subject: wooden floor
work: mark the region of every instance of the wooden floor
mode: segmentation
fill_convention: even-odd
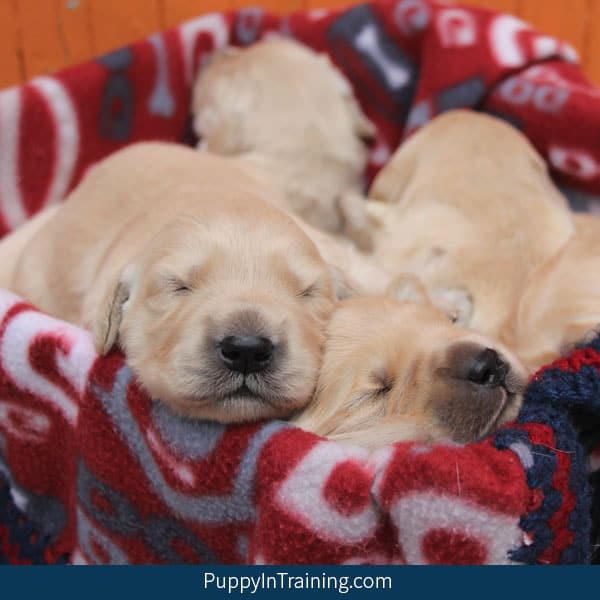
[[[358,3],[362,0],[0,0],[0,87],[5,87],[86,59],[128,43],[155,31],[167,28],[189,18],[214,10],[225,10],[237,7],[259,5],[272,12],[284,13],[307,8],[345,6]],[[515,14],[530,22],[543,31],[571,42],[580,53],[585,71],[594,80],[600,84],[600,0],[461,0],[458,4],[486,6]]]

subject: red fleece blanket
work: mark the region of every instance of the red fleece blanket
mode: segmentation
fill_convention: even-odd
[[[277,421],[231,428],[183,419],[141,394],[121,354],[97,358],[87,332],[44,315],[8,292],[0,292],[0,482],[0,558],[13,562],[148,563],[216,562],[243,563],[578,563],[589,561],[590,517],[585,458],[567,414],[570,407],[595,404],[595,391],[563,396],[565,374],[584,373],[586,386],[600,365],[600,356],[591,348],[585,356],[592,375],[569,363],[548,371],[531,393],[518,423],[475,445],[399,443],[371,456],[361,449],[326,441]],[[470,107],[499,115],[523,130],[548,160],[558,181],[578,190],[577,202],[600,191],[600,92],[581,75],[572,47],[535,31],[513,17],[422,0],[378,1],[342,11],[312,11],[280,18],[256,9],[204,16],[93,61],[0,93],[0,234],[14,228],[43,207],[61,200],[94,162],[127,143],[145,139],[190,140],[188,119],[191,81],[207,55],[228,43],[247,45],[270,31],[280,31],[330,55],[351,81],[363,108],[379,129],[367,174],[372,176],[402,139],[438,113],[457,107]]]

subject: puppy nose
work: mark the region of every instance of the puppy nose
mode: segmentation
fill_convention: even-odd
[[[473,358],[468,370],[468,379],[478,385],[494,387],[504,385],[508,371],[508,364],[502,360],[496,351],[491,348],[487,348]]]
[[[250,335],[242,335],[240,336],[229,336],[223,339],[219,349],[220,357],[222,361],[228,369],[245,374],[262,371],[268,366],[271,361],[273,350],[273,343],[267,338]]]

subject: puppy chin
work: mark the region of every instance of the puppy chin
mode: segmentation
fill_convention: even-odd
[[[522,394],[512,394],[503,389],[497,391],[502,394],[502,398],[495,407],[490,406],[485,412],[473,413],[469,415],[465,415],[461,418],[456,418],[454,424],[449,429],[448,438],[457,443],[464,444],[478,441],[491,435],[504,425],[515,420],[518,416],[522,403]]]
[[[517,419],[519,413],[523,402],[522,394],[511,394],[509,393],[502,410],[496,419],[491,425],[488,433],[492,433],[498,428]]]
[[[308,401],[285,401],[274,404],[253,395],[235,394],[222,399],[189,397],[184,399],[180,398],[161,398],[161,400],[176,412],[188,418],[201,419],[215,421],[225,424],[232,424],[246,422],[254,422],[267,419],[288,417],[292,413]]]
[[[297,410],[305,406],[310,400],[314,386],[312,382],[304,379],[302,385],[291,386],[284,383],[286,378],[267,378],[251,375],[245,379],[241,376],[233,376],[216,370],[211,378],[199,377],[197,375],[179,378],[179,386],[173,385],[173,378],[167,377],[151,382],[155,385],[145,387],[150,396],[160,400],[176,412],[188,418],[210,420],[226,424],[258,421],[267,419],[288,417]],[[141,381],[149,382],[142,377]]]

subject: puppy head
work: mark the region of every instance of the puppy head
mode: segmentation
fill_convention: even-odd
[[[428,441],[447,439],[462,443],[479,439],[517,416],[526,379],[525,371],[515,357],[504,347],[471,331],[459,327],[431,305],[393,299],[388,296],[349,299],[339,304],[329,325],[322,368],[315,398],[304,412],[295,418],[296,425],[322,435],[371,447],[409,439]]]
[[[162,400],[187,416],[227,422],[249,421],[270,417],[282,417],[303,406],[311,397],[319,370],[324,327],[335,302],[331,273],[310,241],[288,218],[261,220],[249,227],[248,216],[232,214],[204,225],[191,218],[184,218],[164,229],[141,254],[136,262],[124,270],[119,281],[110,291],[96,326],[96,342],[101,351],[106,352],[118,341],[143,386],[151,396]]]

